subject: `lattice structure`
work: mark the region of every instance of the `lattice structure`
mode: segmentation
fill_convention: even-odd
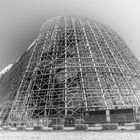
[[[121,38],[110,28],[90,19],[79,17],[57,17],[48,20],[42,27],[38,37],[28,50],[29,58],[26,64],[25,70],[22,74],[22,78],[19,81],[20,85],[18,86],[16,94],[11,92],[10,94],[14,97],[12,106],[9,112],[8,119],[9,122],[24,122],[31,119],[62,117],[72,116],[76,117],[81,116],[84,111],[93,110],[124,108],[135,107],[139,106],[140,75],[140,64]],[[17,63],[21,63],[22,65],[23,60],[19,59]]]

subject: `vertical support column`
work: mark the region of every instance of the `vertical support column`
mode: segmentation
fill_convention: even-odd
[[[86,93],[85,89],[83,76],[82,73],[82,67],[80,57],[79,49],[78,46],[79,48],[78,44],[77,39],[76,31],[73,19],[72,18],[72,22],[74,30],[75,38],[77,51],[79,62],[79,66],[81,78],[83,91],[84,102],[85,106],[85,110],[87,111],[87,102]]]
[[[106,118],[107,122],[110,122],[110,110],[107,109],[106,112]]]
[[[95,22],[95,27],[97,28],[100,33],[100,34],[104,40],[105,43],[107,48],[109,49],[113,57],[115,62],[116,62],[116,65],[117,63],[119,67],[119,65],[116,60],[113,53],[109,47],[108,43],[107,42],[100,29],[96,24]],[[123,106],[125,106],[125,104],[121,95],[119,94],[119,96],[122,102]],[[109,66],[108,65],[109,71],[110,73],[114,81],[115,81],[114,77],[111,71],[110,70]],[[118,94],[119,92],[119,90],[117,88]],[[123,73],[121,70],[121,69],[120,67],[120,71]]]
[[[67,117],[68,110],[67,103],[67,44],[66,31],[67,31],[66,26],[67,19],[65,18],[64,17],[65,25],[65,96],[64,94],[65,98],[65,116]]]
[[[98,79],[101,90],[103,99],[105,104],[106,108],[108,108],[107,101],[106,103],[105,95],[103,91],[102,87],[100,83],[100,79],[98,75],[98,71],[96,74],[97,74]],[[88,20],[87,19],[87,24],[88,24],[91,30],[91,32],[92,32],[96,42],[100,50],[101,50],[100,46],[97,39],[93,29],[92,28]],[[92,56],[93,61],[94,59],[92,54]],[[95,66],[95,68],[96,68],[96,67]],[[97,70],[96,69],[96,71],[97,71]]]

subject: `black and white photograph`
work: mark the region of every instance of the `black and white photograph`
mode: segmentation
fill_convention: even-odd
[[[0,0],[0,140],[140,140],[140,0]]]

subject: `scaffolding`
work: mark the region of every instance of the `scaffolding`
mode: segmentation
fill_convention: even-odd
[[[81,17],[73,17],[69,16],[67,17],[58,17],[49,19],[42,27],[38,37],[26,52],[15,64],[12,71],[10,70],[4,82],[6,83],[10,81],[14,86],[9,87],[10,94],[8,94],[12,102],[11,107],[5,114],[4,120],[10,123],[15,122],[20,123],[24,123],[28,120],[34,120],[48,118],[82,117],[84,111],[113,109],[118,108],[135,108],[139,106],[139,98],[140,82],[140,64],[121,38],[111,29],[95,21]],[[15,69],[20,69],[15,72],[11,79],[14,78],[14,81],[7,80]],[[13,83],[17,80],[16,84]]]

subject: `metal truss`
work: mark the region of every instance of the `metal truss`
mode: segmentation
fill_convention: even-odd
[[[139,106],[140,75],[140,64],[133,54],[128,48],[122,39],[111,29],[95,21],[80,17],[57,17],[48,20],[42,27],[39,36],[33,44],[33,47],[29,48],[28,51],[32,49],[28,61],[26,70],[25,70],[12,105],[8,114],[7,121],[11,123],[17,122],[20,123],[24,123],[29,120],[58,117],[62,117],[64,118],[69,116],[78,117],[82,117],[84,111],[93,110],[98,110],[107,109],[136,107]]]

